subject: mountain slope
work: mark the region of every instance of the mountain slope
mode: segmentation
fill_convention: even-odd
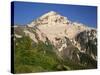
[[[25,26],[14,26],[14,33],[15,47],[19,49],[17,46],[18,43],[23,46],[24,43],[22,44],[17,41],[20,39],[24,40],[22,39],[25,37],[29,37],[31,41],[31,44],[29,44],[33,47],[30,49],[34,50],[35,46],[37,47],[39,45],[40,49],[41,47],[45,47],[43,48],[39,50],[42,51],[46,54],[46,51],[50,51],[52,52],[51,55],[54,53],[54,57],[56,57],[57,61],[57,63],[61,63],[63,61],[64,66],[60,65],[60,71],[62,67],[64,71],[66,65],[67,65],[67,69],[72,69],[92,68],[96,68],[97,66],[97,36],[97,32],[95,28],[88,27],[80,23],[74,22],[72,22],[65,17],[60,15],[57,12],[51,11],[43,15],[37,19],[33,21]],[[71,66],[71,64],[75,66],[76,64],[76,67],[74,68]],[[42,42],[42,43],[40,46],[40,42]],[[69,61],[71,63],[68,65]],[[45,45],[43,46],[42,45],[43,43]],[[59,69],[59,64],[58,67]],[[80,68],[75,68],[78,67]],[[80,66],[82,67],[79,67]]]

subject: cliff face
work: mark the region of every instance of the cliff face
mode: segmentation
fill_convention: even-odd
[[[47,41],[48,42],[53,45],[54,51],[58,57],[59,58],[64,61],[68,60],[72,62],[81,64],[85,65],[89,65],[95,67],[96,67],[97,57],[97,30],[94,28],[88,27],[80,23],[74,22],[72,22],[65,17],[60,15],[57,13],[53,11],[49,12],[45,14],[39,18],[33,21],[29,24],[28,24],[25,26],[18,26],[14,27],[14,36],[15,40],[22,38],[24,37],[22,36],[29,36],[31,40],[35,43],[39,43],[39,41],[41,41],[47,45],[48,45]]]

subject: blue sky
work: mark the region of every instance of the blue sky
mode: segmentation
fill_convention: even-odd
[[[54,11],[59,13],[61,15],[66,17],[70,20],[74,22],[76,21],[77,22],[82,23],[86,25],[91,27],[95,27],[96,29],[97,25],[97,7],[95,6],[85,6],[73,5],[69,5],[63,4],[65,5],[61,4],[49,4],[41,3],[21,2],[14,2],[14,24],[23,25],[27,25],[25,24],[29,23],[35,19],[36,19],[42,15],[50,11]]]

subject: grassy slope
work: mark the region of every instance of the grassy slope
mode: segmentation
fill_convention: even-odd
[[[15,62],[14,65],[14,69],[15,73],[23,73],[38,72],[52,71],[65,70],[70,70],[83,69],[88,68],[82,65],[76,64],[70,61],[65,60],[67,61],[65,61],[59,60],[56,55],[53,51],[53,46],[49,43],[51,42],[47,41],[48,45],[44,44],[46,43],[41,42],[41,41],[37,44],[33,42],[32,41],[29,37],[24,36],[23,38],[18,39],[16,38],[15,42],[14,46],[15,44],[15,52],[14,56],[15,54],[14,59],[15,57],[14,62]]]

